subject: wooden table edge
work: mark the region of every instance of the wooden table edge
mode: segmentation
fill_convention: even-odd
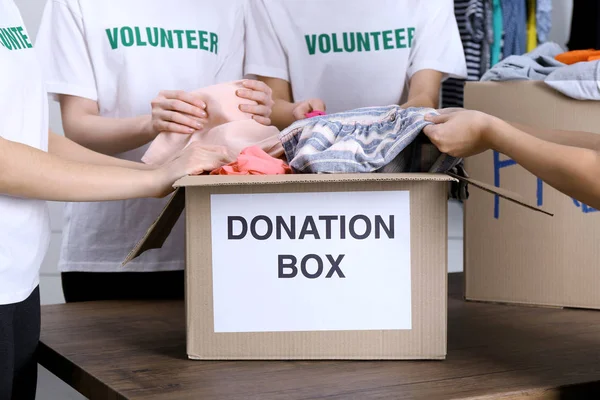
[[[37,351],[38,363],[82,395],[90,399],[127,400],[126,396],[110,387],[79,366],[44,343],[41,337]],[[600,400],[600,376],[595,380],[568,385],[563,385],[555,387],[540,387],[516,391],[510,391],[510,387],[503,392],[485,395],[463,397],[462,400],[490,400],[494,399],[505,400],[533,400],[550,399],[554,400],[567,399],[582,399],[591,398],[590,393]],[[464,278],[463,273],[449,273],[448,296],[452,298],[464,301],[461,288]],[[411,383],[397,385],[402,387]],[[271,362],[278,362],[276,359]]]
[[[45,368],[59,379],[84,396],[89,399],[123,400],[127,400],[127,397],[110,387],[64,356],[55,351],[40,340],[37,351],[38,363]]]

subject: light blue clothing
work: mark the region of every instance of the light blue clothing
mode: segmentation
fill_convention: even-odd
[[[536,25],[538,40],[539,43],[544,43],[548,40],[548,36],[551,30],[552,24],[552,0],[537,0],[536,11]]]
[[[549,42],[538,47],[531,52],[527,54],[519,56],[510,56],[494,66],[482,77],[481,81],[499,81],[522,80],[543,80],[553,72],[566,65],[554,59],[556,55],[560,54],[564,51],[557,43]]]
[[[560,68],[549,75],[545,80],[546,84],[557,90],[565,95],[578,100],[592,100],[596,101],[600,100],[600,60],[591,62],[582,62]]]
[[[514,55],[521,55],[527,52],[527,38],[526,29],[527,17],[526,0],[502,0],[503,27],[504,31],[504,36],[503,57],[505,58]]]

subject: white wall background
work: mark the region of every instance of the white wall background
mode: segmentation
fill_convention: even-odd
[[[52,237],[49,250],[41,269],[41,284],[40,282],[42,304],[55,304],[64,302],[59,274],[57,268],[62,228],[62,205],[58,203],[51,203]],[[463,247],[462,207],[457,202],[449,202],[449,272],[462,271]],[[43,369],[41,369],[40,373],[38,398],[44,400],[55,400],[84,399]],[[572,7],[572,0],[554,0],[553,21],[553,26],[550,39],[564,46],[568,40]],[[46,0],[14,0],[20,9],[31,37],[36,37],[39,24]],[[59,108],[56,103],[50,102],[50,128],[58,133],[63,133]]]

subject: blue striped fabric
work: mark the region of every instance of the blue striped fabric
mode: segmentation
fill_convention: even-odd
[[[381,172],[429,172],[436,173],[449,171],[462,161],[439,152],[421,132],[429,123],[424,120],[424,116],[431,113],[436,114],[435,110],[427,108],[405,108],[394,106],[360,108],[355,110],[297,121],[289,127],[281,132],[280,137],[289,165],[297,173],[358,173]]]

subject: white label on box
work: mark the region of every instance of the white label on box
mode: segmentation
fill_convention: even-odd
[[[298,193],[211,195],[211,204],[214,319],[214,332],[250,332],[348,330],[392,330],[411,329],[410,204],[408,191],[382,192]]]

